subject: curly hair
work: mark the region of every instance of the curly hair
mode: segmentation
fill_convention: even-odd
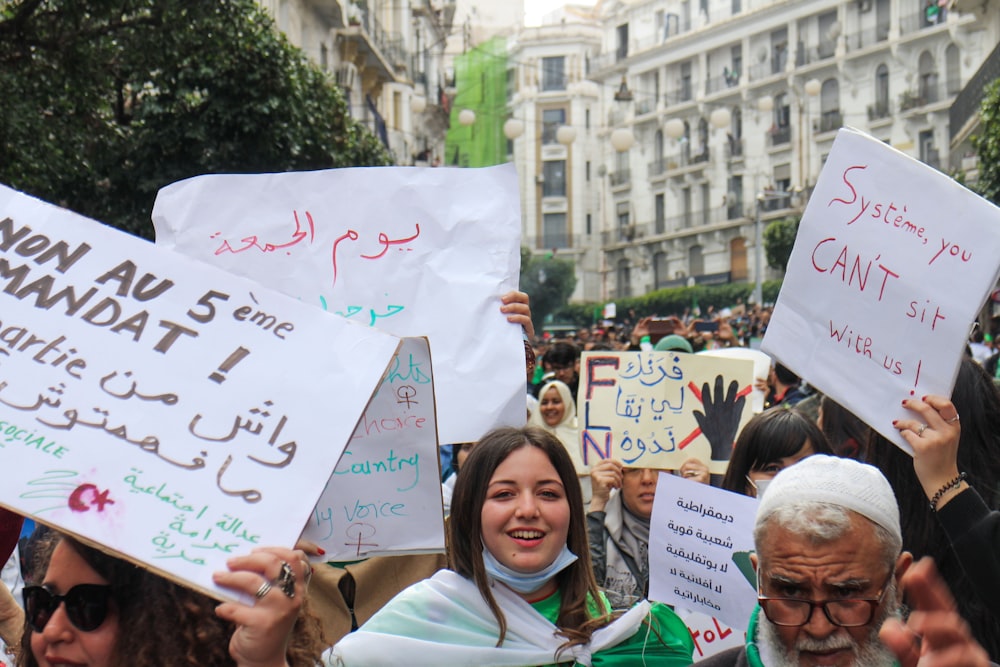
[[[502,644],[506,631],[506,620],[491,591],[482,556],[482,540],[475,537],[482,535],[482,511],[490,481],[495,471],[510,454],[523,447],[535,447],[544,452],[558,474],[565,489],[570,511],[567,546],[579,559],[555,576],[561,595],[561,604],[556,624],[560,635],[568,640],[562,648],[587,643],[595,630],[609,623],[612,619],[593,574],[580,484],[568,453],[558,439],[538,427],[529,426],[521,428],[508,427],[495,429],[482,438],[463,465],[454,489],[451,516],[448,526],[450,567],[459,574],[474,581],[497,621],[499,628],[498,647]],[[601,614],[593,619],[587,609],[596,602]]]
[[[237,626],[217,617],[214,610],[218,602],[203,594],[173,583],[147,570],[83,544],[70,537],[54,532],[38,545],[28,580],[42,581],[54,548],[61,542],[71,548],[96,572],[110,583],[112,599],[118,610],[119,626],[111,667],[235,667],[236,663],[228,653],[229,640]],[[319,664],[319,655],[325,647],[318,620],[304,606],[295,625],[286,656],[290,667],[311,667]],[[26,620],[17,667],[39,667],[31,648],[32,629]]]

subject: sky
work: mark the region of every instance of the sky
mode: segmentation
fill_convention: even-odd
[[[543,15],[568,3],[572,3],[575,0],[525,0],[525,26],[537,26],[541,24],[541,20]]]

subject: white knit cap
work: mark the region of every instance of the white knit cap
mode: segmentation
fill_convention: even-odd
[[[901,532],[898,505],[891,486],[878,468],[851,459],[818,454],[809,457],[781,471],[768,486],[759,503],[756,516],[757,525],[778,508],[803,502],[818,502],[839,506],[858,513],[882,527],[901,540]]]

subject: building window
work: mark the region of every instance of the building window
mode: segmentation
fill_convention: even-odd
[[[586,234],[588,235],[592,234],[592,214],[587,213],[585,218],[586,222]]]
[[[690,61],[681,64],[680,75],[681,80],[680,93],[680,101],[688,101],[692,99],[693,90],[692,85],[692,66]]]
[[[553,160],[543,162],[543,197],[566,197],[565,160]]]
[[[585,162],[585,179],[588,183],[591,179],[591,163],[589,160]]]
[[[546,213],[543,217],[543,247],[552,249],[569,247],[568,240],[568,231],[566,225],[566,213]]]
[[[565,118],[566,116],[565,109],[547,109],[543,110],[542,115],[543,126],[542,131],[542,144],[552,144],[557,143],[556,134],[559,127],[565,124]]]
[[[657,289],[664,287],[666,282],[669,280],[668,261],[666,253],[662,252],[657,252],[654,256],[653,264],[654,272],[654,284]]]
[[[629,263],[627,259],[619,259],[617,267],[617,278],[616,283],[617,298],[623,298],[631,296],[630,271]]]
[[[689,275],[694,276],[698,276],[704,274],[704,263],[702,246],[695,245],[690,247],[688,251],[689,267]]]
[[[618,26],[616,30],[617,43],[616,56],[616,61],[620,61],[626,59],[628,55],[629,27],[627,22]]]
[[[665,193],[657,193],[654,197],[654,229],[656,234],[661,234],[665,233]]]
[[[834,131],[840,128],[842,124],[842,116],[839,107],[839,85],[837,79],[831,78],[823,82],[821,90],[820,103],[821,110],[820,127],[820,132],[827,132]]]
[[[928,51],[924,51],[919,55],[918,66],[918,95],[921,105],[931,104],[938,101],[938,78],[934,59]]]
[[[565,90],[566,86],[565,71],[565,59],[562,55],[557,57],[544,57],[542,60],[543,73],[542,80],[542,91],[550,91]]]
[[[957,95],[961,90],[962,86],[961,79],[960,57],[958,48],[955,44],[951,44],[946,48],[945,55],[945,67],[947,91],[949,96]]]
[[[617,224],[619,233],[620,240],[624,241],[628,241],[632,240],[632,229],[630,225],[629,202],[619,202],[616,207]]]
[[[877,67],[875,75],[875,101],[870,118],[874,120],[888,117],[890,113],[889,106],[889,71],[887,66],[883,63]]]

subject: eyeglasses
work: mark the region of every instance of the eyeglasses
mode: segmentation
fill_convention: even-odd
[[[774,625],[786,627],[799,627],[808,623],[815,607],[820,607],[831,624],[842,627],[860,627],[868,625],[872,620],[876,610],[885,595],[892,573],[888,577],[875,598],[850,598],[816,601],[797,598],[767,597],[760,594],[759,572],[758,576],[758,601],[766,616]]]
[[[111,592],[111,586],[98,584],[78,584],[63,595],[56,595],[43,586],[28,586],[23,589],[24,606],[30,626],[36,632],[41,633],[61,603],[65,603],[65,611],[71,623],[81,632],[90,632],[101,626],[107,617]]]

